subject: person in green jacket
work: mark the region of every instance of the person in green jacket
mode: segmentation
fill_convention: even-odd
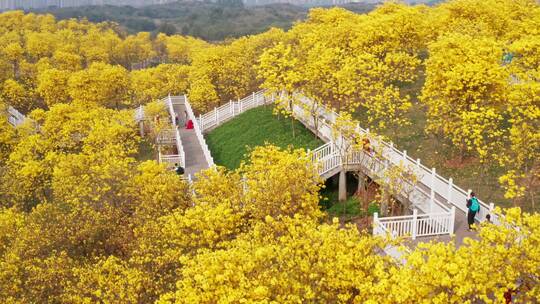
[[[472,228],[473,223],[474,225],[474,220],[476,215],[479,211],[480,209],[480,205],[478,200],[474,192],[470,192],[470,197],[471,198],[467,199],[467,205],[468,211],[467,216],[468,224],[468,228],[469,232]]]

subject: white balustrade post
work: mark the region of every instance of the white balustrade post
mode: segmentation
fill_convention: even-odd
[[[450,213],[449,230],[449,234],[453,234],[454,233],[455,221],[455,210],[456,210],[455,206],[452,206],[451,209]]]
[[[447,197],[446,197],[448,205],[449,204],[451,204],[451,199],[452,199],[451,197],[453,185],[453,179],[451,178],[449,178],[449,180],[447,192]]]
[[[418,218],[417,210],[416,207],[413,211],[412,231],[411,233],[412,235],[412,239],[415,240],[417,235],[417,230],[418,222],[417,224]]]
[[[421,162],[420,163],[420,158],[417,158],[416,161],[416,166],[418,170],[420,170],[420,166]]]
[[[378,225],[379,224],[378,221],[378,213],[376,212],[374,212],[373,217],[373,235],[377,235]]]
[[[405,165],[407,161],[407,152],[405,149],[403,152],[403,165]]]
[[[494,207],[495,209],[494,203],[490,202],[489,205],[489,210],[488,214],[490,215],[490,221],[493,223],[494,218],[493,213]]]
[[[199,126],[201,130],[201,133],[204,129],[204,124],[202,118],[202,114],[199,114]]]
[[[433,167],[431,171],[430,186],[430,213],[434,212],[433,211],[435,194],[434,187],[435,181],[436,169],[434,168]]]
[[[234,117],[234,107],[232,101],[233,100],[230,100],[229,105],[231,117]]]
[[[252,99],[255,105],[257,105],[257,100],[255,94],[255,92],[253,92],[252,95]]]
[[[218,111],[216,106],[214,109],[214,113],[216,124],[217,125],[219,125]]]
[[[243,112],[242,101],[241,103],[240,99],[238,99],[238,103],[240,108],[239,114]]]

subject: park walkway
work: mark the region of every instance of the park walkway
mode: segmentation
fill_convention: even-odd
[[[435,240],[446,242],[453,240],[458,245],[462,244],[465,237],[475,237],[476,233],[468,231],[466,216],[466,200],[470,191],[465,191],[454,184],[452,178],[445,178],[436,173],[436,169],[424,166],[419,159],[413,159],[404,151],[397,150],[395,146],[378,138],[373,138],[369,131],[357,126],[354,132],[353,138],[343,136],[340,131],[336,132],[336,122],[340,115],[324,107],[317,107],[310,99],[298,95],[291,111],[294,117],[324,141],[325,145],[311,151],[313,161],[317,164],[320,176],[326,179],[336,175],[344,176],[349,171],[364,173],[373,180],[384,178],[384,173],[393,166],[402,166],[413,172],[418,181],[414,184],[407,184],[404,178],[402,192],[397,195],[398,200],[410,202],[409,214],[391,217],[382,217],[374,216],[374,235],[397,237],[409,237],[411,246],[421,242]],[[232,101],[201,115],[197,119],[198,125],[203,133],[208,131],[233,118],[247,109],[268,103],[272,103],[274,98],[260,91],[237,101]],[[374,155],[353,147],[352,141],[369,137],[371,144],[378,153]],[[492,213],[494,205],[480,201],[481,208],[476,218],[477,223],[482,222],[487,214],[491,214],[494,223],[498,223],[498,219]]]
[[[171,97],[172,101],[173,110],[176,115],[178,115],[179,123],[177,126],[184,151],[185,159],[185,175],[195,179],[195,174],[210,167],[210,165],[205,156],[203,149],[203,142],[200,141],[197,135],[197,131],[195,128],[191,129],[186,129],[186,124],[189,119],[193,120],[193,118],[188,115],[186,120],[187,107],[186,106],[186,98],[182,96],[180,97]]]

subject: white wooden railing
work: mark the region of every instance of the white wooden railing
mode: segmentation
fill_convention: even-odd
[[[200,125],[194,114],[193,110],[190,104],[186,95],[184,95],[184,99],[185,103],[186,111],[188,115],[188,118],[192,120],[194,124],[194,128],[196,135],[196,136],[203,151],[205,159],[208,164],[209,167],[212,167],[214,165],[214,161],[203,135],[203,130]]]
[[[423,214],[419,214],[415,208],[412,215],[379,218],[377,213],[374,214],[373,221],[373,234],[379,236],[386,236],[389,234],[392,238],[408,236],[414,240],[418,237],[432,236],[450,234],[454,232],[455,207],[452,207],[449,212]]]
[[[179,132],[176,119],[176,112],[174,111],[173,102],[170,95],[161,101],[164,102],[168,109],[170,115],[171,123],[173,126],[175,133],[174,133],[176,141],[176,146],[178,153],[177,155],[170,155],[170,158],[166,156],[160,158],[165,162],[172,162],[177,160],[181,167],[185,168],[185,155],[183,146],[181,138]],[[177,156],[177,158],[174,157]]]
[[[200,114],[197,120],[203,133],[240,114],[250,109],[273,102],[273,98],[265,96],[264,91],[259,91],[237,101],[231,101],[205,114]]]
[[[8,121],[12,126],[16,127],[22,124],[26,119],[26,117],[17,110],[11,106],[9,106],[7,111],[8,113]]]
[[[145,106],[141,105],[139,107],[135,109],[135,121],[138,122],[139,122],[145,119],[145,114],[144,107]]]
[[[165,106],[170,117],[173,128],[172,129],[164,130],[157,136],[156,141],[161,144],[176,144],[177,154],[171,154],[163,155],[160,150],[158,154],[158,159],[159,163],[175,164],[179,164],[185,169],[185,155],[184,150],[178,129],[177,123],[175,118],[176,114],[174,110],[172,101],[171,96],[162,99],[161,101]],[[136,122],[139,122],[145,119],[145,112],[143,106],[139,106],[139,107],[135,109],[134,117]]]
[[[177,130],[173,128],[174,129],[169,129],[161,130],[161,131],[157,136],[156,140],[158,144],[176,144],[177,140],[176,134]]]

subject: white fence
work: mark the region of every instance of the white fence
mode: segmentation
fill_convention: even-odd
[[[194,114],[193,110],[188,100],[187,96],[184,95],[184,98],[186,110],[187,113],[189,118],[193,121],[196,134],[198,140],[203,151],[205,159],[208,164],[209,168],[210,167],[214,165],[214,161],[211,155],[210,151],[202,133],[204,131],[203,130],[200,125]]]
[[[176,113],[173,106],[173,102],[170,94],[168,97],[162,100],[167,107],[170,115],[171,121],[172,126],[173,124],[176,146],[178,153],[177,155],[170,155],[162,156],[159,158],[165,162],[169,162],[178,161],[181,167],[185,168],[185,155],[184,150],[178,129],[177,122],[175,118],[176,117]]]
[[[176,144],[177,140],[177,139],[176,135],[177,131],[176,129],[166,129],[164,130],[163,130],[158,134],[156,139],[157,143],[162,145],[165,144]]]
[[[13,107],[9,106],[8,109],[8,121],[12,126],[16,127],[20,125],[25,121],[26,117]]]
[[[139,122],[145,119],[145,115],[144,106],[142,106],[142,105],[135,109],[135,121],[138,122]]]
[[[374,214],[373,223],[373,235],[385,236],[389,233],[392,238],[407,236],[410,236],[414,241],[417,237],[443,235],[453,233],[454,229],[455,207],[452,207],[449,212],[422,214],[418,214],[416,209],[414,209],[413,214],[414,215],[379,218],[377,213]]]
[[[158,159],[159,163],[175,164],[177,163],[185,169],[185,155],[184,150],[178,129],[177,123],[175,118],[176,116],[173,105],[172,98],[169,96],[161,100],[168,112],[170,117],[173,128],[172,129],[164,130],[158,134],[156,140],[158,144],[172,144],[176,145],[177,154],[172,154],[164,155],[159,151]],[[136,122],[139,122],[145,119],[145,112],[143,106],[139,106],[139,107],[135,109],[134,117]]]
[[[205,114],[199,115],[198,122],[202,132],[205,132],[234,117],[250,109],[269,103],[273,103],[273,98],[269,98],[264,95],[264,91],[259,91],[235,102],[231,101]]]

